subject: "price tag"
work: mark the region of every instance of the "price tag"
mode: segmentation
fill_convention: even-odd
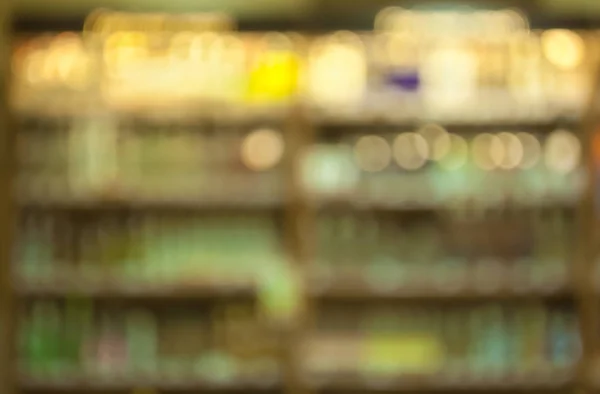
[[[372,372],[379,373],[417,372],[420,373],[435,372],[441,363],[443,351],[440,343],[436,338],[427,334],[416,334],[414,335],[382,336],[369,339],[365,345],[366,358],[365,360],[368,370]]]

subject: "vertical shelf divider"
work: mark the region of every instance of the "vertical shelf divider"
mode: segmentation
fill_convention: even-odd
[[[303,350],[308,330],[308,323],[311,312],[311,304],[308,292],[307,270],[311,257],[308,233],[312,232],[314,226],[310,220],[309,207],[303,192],[302,181],[302,155],[309,143],[311,127],[306,110],[302,104],[294,103],[288,115],[286,121],[285,130],[287,142],[286,163],[286,201],[287,207],[286,230],[287,234],[286,245],[290,257],[295,265],[294,270],[300,282],[301,302],[293,323],[286,332],[286,342],[285,389],[287,394],[310,394],[303,375]]]
[[[594,136],[600,120],[600,60],[597,55],[595,59],[596,68],[593,77],[591,90],[582,120],[582,140],[584,144],[584,156],[587,169],[587,189],[580,204],[578,221],[579,241],[577,247],[577,256],[574,267],[573,278],[573,287],[578,305],[582,348],[581,360],[578,373],[578,388],[585,392],[593,391],[594,387],[590,379],[598,352],[598,337],[600,326],[600,303],[598,299],[595,281],[595,259],[598,251],[595,245],[598,229],[596,214],[596,187],[597,182],[593,148]]]
[[[15,126],[10,107],[10,90],[12,75],[11,71],[12,13],[12,1],[0,1],[0,8],[0,82],[0,197],[0,394],[17,394],[16,322],[15,293],[12,278],[12,251],[14,227],[14,222],[16,211],[13,199],[13,180],[16,174],[14,156]]]

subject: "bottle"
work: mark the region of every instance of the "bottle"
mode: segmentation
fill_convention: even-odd
[[[510,349],[507,328],[507,323],[505,319],[506,312],[499,306],[494,306],[487,309],[485,320],[490,323],[482,333],[483,344],[483,356],[489,369],[486,371],[493,376],[501,376],[507,372],[508,364],[508,358]]]
[[[544,370],[547,365],[546,352],[546,337],[545,333],[548,322],[548,314],[546,308],[542,305],[538,304],[521,310],[523,318],[523,338],[521,344],[524,365],[526,371],[535,371]]]
[[[156,372],[158,359],[158,340],[157,323],[154,316],[150,312],[142,310],[135,310],[129,312],[127,316],[126,327],[126,336],[128,359],[131,367],[138,371],[150,374]]]
[[[376,37],[375,47],[377,56],[376,60],[380,69],[380,74],[381,88],[389,93],[406,94],[418,92],[421,86],[421,76],[418,68],[419,52],[416,40],[412,37],[406,35],[391,33],[385,33]]]
[[[86,337],[89,333],[92,323],[92,308],[91,303],[81,299],[72,298],[67,300],[64,317],[64,345],[65,361],[69,369],[73,371],[82,372],[78,370],[82,367],[82,350],[86,341]]]
[[[572,317],[568,316],[566,312],[562,311],[558,311],[551,315],[548,329],[549,351],[548,357],[552,366],[560,370],[564,370],[574,366],[578,359],[581,350],[577,336],[576,327]]]
[[[126,339],[122,330],[122,325],[121,316],[105,312],[100,316],[99,335],[96,343],[94,356],[96,370],[102,379],[111,379],[127,371],[129,366],[128,359]]]
[[[450,377],[458,378],[468,372],[469,364],[469,352],[470,342],[475,339],[473,328],[473,323],[469,324],[469,311],[462,308],[458,308],[443,313],[442,331],[442,335],[446,348],[447,352],[445,369]]]
[[[46,375],[55,375],[60,372],[63,366],[61,356],[61,352],[64,350],[62,341],[61,330],[62,320],[58,306],[50,302],[37,302],[33,307],[31,314],[31,319],[30,334],[28,342],[32,358],[32,366],[35,370],[34,373]]]
[[[17,259],[19,266],[19,270],[23,275],[25,280],[29,281],[37,279],[48,279],[52,277],[52,269],[53,265],[52,252],[52,224],[49,218],[43,218],[39,219],[29,215],[25,219],[19,242],[19,255]]]

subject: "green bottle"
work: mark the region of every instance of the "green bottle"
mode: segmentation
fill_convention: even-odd
[[[41,302],[34,305],[32,311],[27,343],[28,351],[31,358],[30,363],[33,369],[33,374],[52,375],[60,369],[61,365],[61,337],[60,333],[61,323],[61,318],[57,306],[52,303],[45,302]]]
[[[126,325],[126,338],[129,364],[135,369],[147,373],[154,373],[157,367],[158,347],[158,340],[157,323],[155,317],[149,311],[139,310],[128,313]]]
[[[52,230],[51,223],[47,220],[40,222],[33,220],[28,220],[22,233],[20,242],[21,252],[19,257],[22,273],[25,280],[38,279],[46,279],[52,274],[51,269],[52,258],[51,241]]]
[[[66,301],[64,324],[64,340],[62,348],[65,363],[65,367],[71,370],[75,370],[81,367],[81,359],[82,347],[85,341],[85,336],[89,331],[92,324],[91,303],[86,300],[73,298]]]

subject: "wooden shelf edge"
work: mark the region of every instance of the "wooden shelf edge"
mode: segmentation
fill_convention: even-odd
[[[165,391],[210,391],[214,392],[245,391],[268,391],[281,389],[283,383],[279,380],[275,381],[245,380],[225,382],[213,382],[203,379],[173,379],[153,375],[136,378],[127,378],[113,377],[104,379],[96,378],[53,378],[43,379],[26,376],[21,376],[19,380],[19,386],[22,390],[35,391],[98,391],[128,391],[140,388]]]
[[[416,392],[465,391],[473,392],[486,391],[514,391],[559,390],[570,388],[575,385],[576,381],[574,373],[561,371],[557,372],[550,371],[546,373],[498,375],[494,377],[480,377],[464,375],[457,375],[437,374],[424,376],[386,379],[356,375],[350,376],[332,376],[311,380],[307,385],[317,390],[338,391],[355,390],[370,391]]]
[[[86,282],[77,284],[73,283],[71,285],[34,283],[28,284],[23,283],[17,286],[17,292],[20,297],[25,298],[54,297],[79,297],[130,299],[202,299],[238,297],[251,298],[256,297],[256,287],[251,284],[241,284],[237,285],[231,284],[155,284],[149,285],[130,283],[125,283],[109,285],[100,283],[95,285]]]

